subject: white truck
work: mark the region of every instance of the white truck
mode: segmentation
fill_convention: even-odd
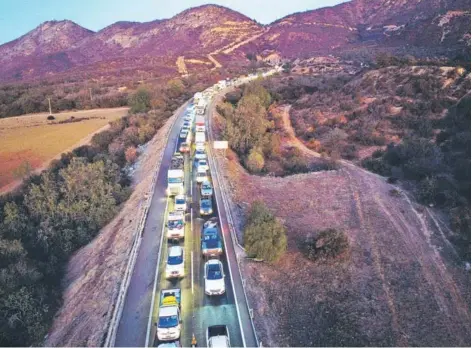
[[[181,289],[170,289],[168,290],[162,290],[160,295],[159,310],[157,326],[157,339],[160,341],[172,341],[180,338],[181,328]]]
[[[206,109],[207,103],[205,100],[206,99],[199,99],[198,103],[195,108],[197,116],[198,115],[202,115],[204,114]]]
[[[168,170],[168,178],[167,195],[172,196],[179,195],[184,193],[184,158],[180,153],[175,153],[172,157],[170,166]]]
[[[196,117],[195,126],[196,133],[197,132],[204,132],[205,130],[205,117],[200,115]]]
[[[206,336],[207,340],[207,347],[214,347],[229,348],[230,346],[230,342],[228,330],[227,326],[223,325],[216,325],[214,326],[209,326],[207,330]]]
[[[197,131],[195,134],[195,143],[196,149],[205,149],[205,143],[206,141],[205,132],[201,132]]]
[[[184,238],[185,226],[185,217],[184,212],[180,211],[172,211],[168,213],[167,230],[167,237],[168,239],[177,240],[182,239]]]

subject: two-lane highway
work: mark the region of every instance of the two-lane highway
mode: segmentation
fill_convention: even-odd
[[[124,305],[123,312],[117,331],[115,346],[158,346],[155,326],[159,310],[159,296],[161,290],[176,288],[181,289],[182,305],[182,329],[180,343],[184,346],[190,346],[193,334],[199,346],[206,346],[206,329],[212,325],[224,325],[228,327],[232,347],[248,346],[253,347],[258,345],[252,328],[252,323],[243,290],[235,251],[217,178],[213,159],[209,158],[211,175],[214,180],[213,212],[211,216],[201,216],[199,203],[200,195],[195,175],[196,171],[195,164],[192,154],[185,154],[185,191],[189,201],[186,216],[185,239],[179,243],[185,249],[185,276],[181,279],[169,280],[165,279],[165,271],[168,249],[175,242],[167,241],[166,234],[167,213],[173,210],[173,198],[166,197],[167,173],[172,156],[179,145],[179,133],[186,108],[182,108],[172,129],[164,153],[143,234],[143,238]],[[226,290],[225,294],[217,297],[210,297],[204,293],[204,260],[201,255],[200,239],[203,223],[212,216],[217,217],[224,242],[225,255],[221,259],[224,269]],[[208,112],[207,110],[206,133],[209,134]],[[207,155],[211,157],[211,149],[207,145]]]

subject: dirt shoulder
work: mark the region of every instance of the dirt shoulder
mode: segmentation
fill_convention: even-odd
[[[444,235],[444,225],[434,212],[414,203],[402,192],[393,194],[391,190],[396,188],[380,177],[343,162],[340,170],[296,175],[287,177],[262,177],[250,175],[241,167],[235,154],[231,154],[229,159],[221,159],[219,163],[233,202],[241,235],[244,211],[253,200],[261,198],[275,214],[282,219],[288,230],[288,252],[276,265],[247,261],[242,262],[250,304],[255,313],[255,323],[259,338],[265,346],[402,346],[406,345],[433,346],[470,346],[470,273],[464,269]],[[348,234],[351,251],[345,260],[314,263],[305,259],[296,245],[308,235],[327,228],[343,229]]]
[[[133,177],[134,190],[131,196],[114,219],[100,231],[99,235],[88,245],[77,252],[70,260],[64,285],[63,305],[57,314],[45,344],[47,346],[100,346],[108,327],[107,317],[109,318],[113,309],[114,300],[122,278],[137,227],[141,204],[145,202],[147,193],[149,192],[156,167],[156,163],[167,143],[166,135],[178,112],[176,112],[156,134],[146,148],[145,152],[140,156],[139,165]]]

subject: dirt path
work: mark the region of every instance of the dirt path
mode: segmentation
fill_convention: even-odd
[[[207,56],[210,61],[214,64],[214,68],[213,66],[212,70],[219,68],[223,67],[222,66],[211,54],[208,54]]]
[[[179,74],[184,75],[188,75],[188,71],[186,65],[184,56],[179,56],[177,59],[176,64]]]

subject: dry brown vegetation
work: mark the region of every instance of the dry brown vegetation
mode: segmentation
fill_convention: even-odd
[[[128,108],[118,108],[114,109],[99,109],[74,112],[66,112],[55,114],[55,120],[47,121],[47,114],[36,114],[0,119],[0,160],[2,164],[0,168],[0,192],[6,192],[16,187],[21,181],[16,181],[12,172],[24,162],[30,163],[33,170],[38,172],[45,168],[54,159],[58,159],[62,153],[70,151],[77,147],[87,144],[95,132],[103,130],[108,127],[108,123],[127,114]]]
[[[437,133],[436,126],[439,119],[444,116],[445,111],[470,91],[470,75],[462,69],[450,67],[418,66],[393,67],[367,71],[357,76],[346,74],[338,74],[317,76],[285,77],[270,80],[265,84],[279,101],[292,104],[290,115],[297,136],[307,144],[313,140],[320,141],[320,151],[331,153],[334,149],[330,146],[332,129],[337,128],[347,135],[335,145],[343,157],[349,160],[368,157],[377,149],[381,148],[390,142],[398,143],[404,136],[411,135],[433,138]]]
[[[458,264],[455,252],[443,235],[449,233],[439,217],[429,210],[412,204],[405,194],[395,198],[390,194],[391,186],[378,177],[355,168],[346,167],[337,171],[302,174],[284,178],[249,176],[235,160],[226,160],[225,171],[232,189],[234,202],[244,207],[256,198],[262,199],[275,215],[283,219],[288,229],[288,252],[277,264],[244,262],[244,266],[249,292],[251,306],[255,308],[256,327],[265,346],[336,346],[377,345],[470,346],[470,290],[469,273]],[[309,235],[327,228],[337,228],[345,230],[349,238],[350,252],[348,257],[326,262],[312,262],[305,258],[299,248],[299,243]]]
[[[255,311],[255,324],[259,337],[265,346],[401,346],[408,345],[431,346],[470,346],[470,274],[463,265],[455,249],[448,240],[452,233],[440,212],[413,203],[407,194],[387,183],[383,178],[347,163],[338,170],[288,176],[283,178],[249,175],[240,164],[236,154],[230,151],[225,159],[220,158],[219,163],[231,193],[232,205],[241,241],[245,214],[251,202],[260,198],[277,217],[281,218],[287,228],[288,252],[275,264],[254,262],[247,260],[243,263],[250,305]],[[304,256],[300,245],[306,238],[328,228],[343,230],[348,235],[349,247],[347,252],[332,260],[311,261]]]

